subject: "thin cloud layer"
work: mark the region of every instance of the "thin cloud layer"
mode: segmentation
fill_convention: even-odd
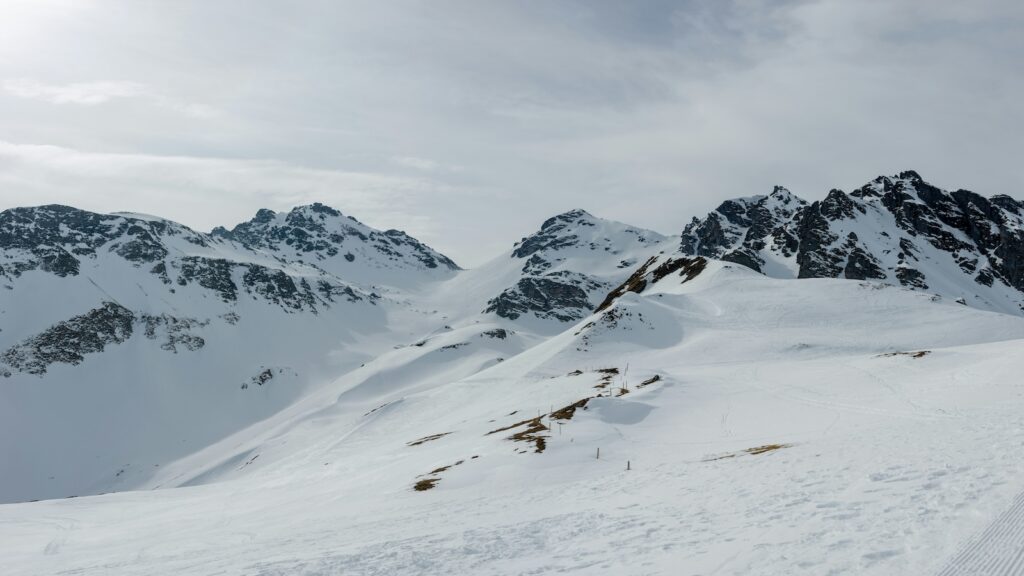
[[[98,105],[119,98],[128,98],[141,96],[145,93],[143,85],[133,82],[113,82],[107,81],[79,83],[60,85],[45,84],[32,79],[24,78],[6,80],[3,84],[4,91],[18,97],[32,99],[37,99],[56,104]]]
[[[554,213],[574,208],[670,233],[727,197],[764,193],[779,183],[808,198],[822,197],[831,187],[853,188],[878,174],[913,168],[940,186],[1021,196],[1024,176],[1015,157],[1024,144],[1024,114],[1018,104],[1024,80],[1016,70],[1024,52],[1024,7],[1010,1],[950,2],[820,0],[626,3],[595,1],[498,3],[467,1],[305,2],[274,6],[244,2],[128,3],[98,0],[87,2],[17,2],[0,9],[0,115],[5,143],[0,207],[58,201],[168,215],[200,228],[240,221],[262,206],[280,209],[301,201],[323,201],[374,225],[403,228],[470,266],[491,257]]]
[[[255,211],[242,214],[232,220],[221,220],[222,215],[232,213],[235,205],[251,205],[286,211],[295,206],[321,201],[337,206],[348,206],[346,213],[375,226],[392,228],[392,224],[408,223],[408,232],[421,234],[423,239],[445,241],[433,221],[422,214],[423,208],[435,195],[454,196],[459,194],[443,185],[400,177],[300,167],[273,160],[262,160],[129,154],[88,153],[55,146],[21,145],[0,141],[0,187],[13,205],[34,205],[42,203],[60,203],[100,212],[128,211],[154,214],[207,231],[218,225],[231,226],[252,216]]]

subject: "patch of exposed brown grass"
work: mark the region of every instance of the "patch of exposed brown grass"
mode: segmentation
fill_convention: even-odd
[[[598,384],[593,387],[596,389],[604,389],[608,387],[614,379],[615,375],[619,374],[618,368],[605,368],[596,370],[596,372],[602,374]]]
[[[762,454],[773,451],[785,448],[791,447],[791,444],[769,444],[751,448],[749,448],[744,450],[747,454],[756,455]]]
[[[767,453],[793,446],[793,444],[767,444],[765,445],[749,448],[736,452],[723,454],[707,458],[701,461],[708,462],[734,458],[743,455],[758,455]]]
[[[525,426],[524,430],[518,431],[507,438],[514,441],[533,442],[535,446],[535,453],[542,453],[546,447],[546,436],[541,434],[550,429],[541,422],[543,415],[533,418],[517,422],[513,424],[493,430],[486,434],[489,435]]]
[[[485,435],[490,435],[501,432],[513,429],[528,423],[539,418],[529,419],[520,421],[513,424],[490,431]]]
[[[435,434],[424,437],[407,443],[408,446],[417,446],[422,444],[428,442],[439,439],[447,435],[451,434],[451,432],[447,432],[445,433]]]
[[[417,491],[424,491],[432,489],[440,480],[440,478],[428,478],[419,480],[413,485],[413,489]]]
[[[541,416],[528,421],[528,425],[525,429],[510,436],[510,440],[530,443],[534,443],[535,453],[542,453],[546,447],[546,437],[542,433],[548,431],[548,427],[541,423]]]
[[[552,412],[549,416],[553,419],[564,420],[571,420],[576,410],[579,409],[585,409],[586,404],[589,402],[590,398],[585,398]]]

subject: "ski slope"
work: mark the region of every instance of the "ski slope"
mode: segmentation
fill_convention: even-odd
[[[689,282],[673,273],[548,339],[514,328],[502,338],[486,334],[509,325],[486,317],[455,324],[376,357],[256,424],[164,467],[141,486],[156,489],[0,506],[0,571],[5,574],[549,574],[985,574],[984,562],[1014,566],[1024,431],[1021,425],[1024,318],[973,309],[932,295],[866,281],[770,279],[737,265],[712,262]]]

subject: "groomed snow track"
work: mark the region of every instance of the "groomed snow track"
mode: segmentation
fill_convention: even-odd
[[[944,569],[939,572],[937,576],[1012,576],[1024,574],[1024,492],[1020,492],[1014,500],[1011,506],[996,518],[993,522],[954,557]]]

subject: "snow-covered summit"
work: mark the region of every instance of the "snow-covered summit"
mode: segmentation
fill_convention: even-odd
[[[526,317],[557,325],[577,320],[589,314],[610,289],[622,281],[636,265],[643,262],[653,252],[668,248],[662,245],[667,239],[659,233],[596,217],[581,209],[575,209],[546,219],[538,230],[515,243],[512,249],[479,268],[467,271],[451,282],[451,289],[468,295],[466,301],[476,308],[473,313],[482,311],[511,321]]]
[[[99,214],[61,205],[47,205],[36,207],[14,208],[0,212],[0,276],[10,282],[28,270],[41,270],[61,277],[78,275],[83,259],[95,259],[100,248],[136,265],[153,264],[166,257],[173,248],[182,249],[184,244],[202,248],[208,247],[207,237],[185,226],[164,220],[150,218],[146,219],[125,215]]]
[[[222,234],[206,234],[155,216],[95,213],[66,206],[53,205],[0,211],[0,383],[4,384],[0,405],[20,408],[0,414],[0,457],[5,463],[5,481],[0,483],[0,500],[58,496],[104,490],[144,471],[138,465],[156,466],[283,409],[315,383],[349,369],[395,344],[397,337],[386,329],[390,322],[413,324],[422,314],[400,299],[369,285],[380,278],[374,266],[352,269],[318,265],[331,262],[310,257],[330,250],[317,244],[317,234],[346,231],[345,246],[381,267],[407,265],[401,272],[413,283],[430,277],[411,273],[433,265],[453,273],[447,259],[398,231],[378,232],[323,206],[301,207],[281,216],[263,210],[255,220],[283,222],[265,243],[243,242]],[[34,437],[31,446],[18,439]],[[251,234],[267,230],[252,226]]]
[[[447,278],[460,269],[452,260],[402,231],[392,229],[381,231],[365,225],[354,218],[321,203],[295,207],[289,212],[276,213],[262,208],[251,220],[239,224],[230,230],[220,227],[214,229],[212,235],[236,241],[250,248],[264,251],[287,260],[309,262],[335,275],[365,284],[383,283],[407,286],[419,280]]]
[[[649,246],[664,239],[659,233],[596,217],[581,209],[574,209],[547,219],[537,231],[516,243],[509,257],[523,259],[532,259],[533,255],[540,253],[540,257],[546,260],[563,261],[571,257],[578,257],[586,251],[616,254],[642,246]]]

